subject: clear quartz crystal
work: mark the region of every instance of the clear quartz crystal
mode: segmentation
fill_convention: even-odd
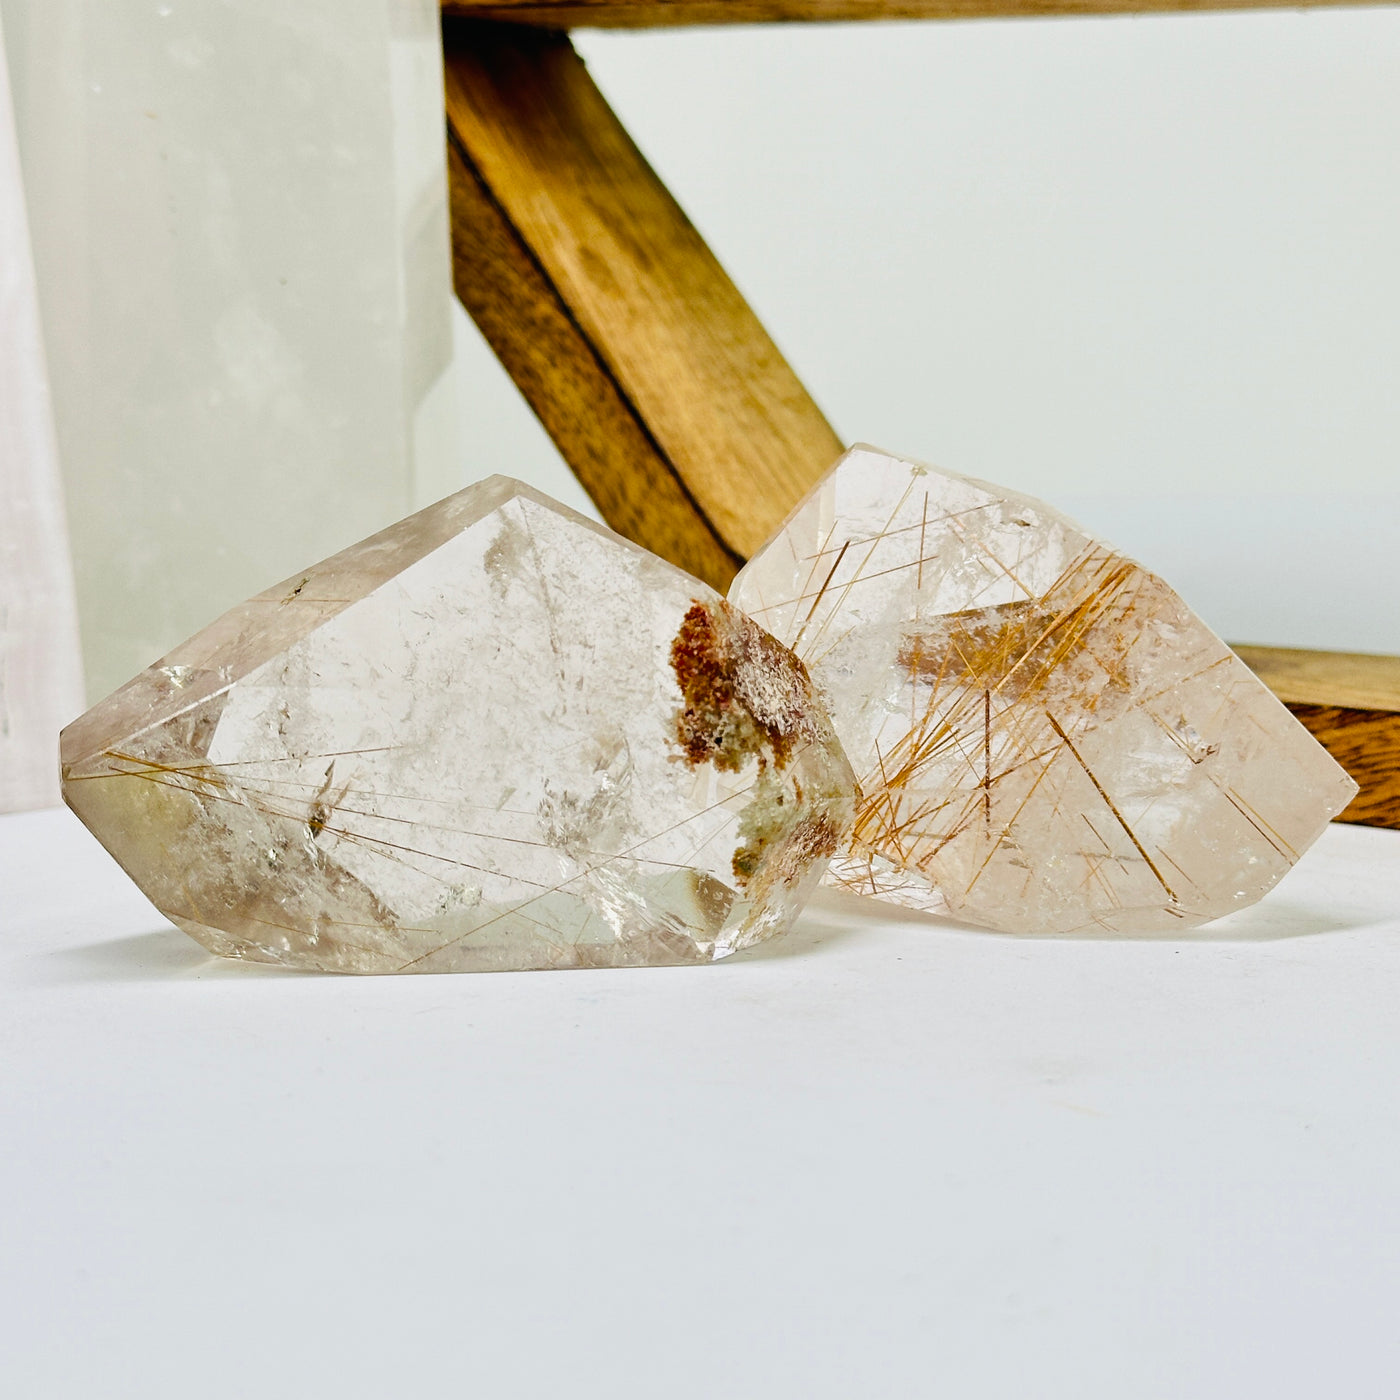
[[[797,659],[702,583],[516,482],[497,477],[458,493],[234,609],[72,724],[62,735],[64,798],[166,916],[214,952],[258,961],[346,972],[482,970],[683,963],[713,960],[785,930],[849,830],[855,799],[851,770]]]
[[[1002,488],[859,447],[849,451],[735,580],[729,599],[800,655],[828,699],[832,720],[858,774],[862,794],[852,838],[826,878],[841,887],[1007,931],[1147,930],[1195,925],[1254,902],[1270,889],[1353,796],[1356,785],[1264,686],[1165,583],[1044,504]]]

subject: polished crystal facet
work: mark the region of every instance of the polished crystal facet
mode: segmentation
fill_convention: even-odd
[[[516,482],[494,477],[422,512],[236,608],[81,718],[62,735],[65,798],[164,914],[214,952],[258,961],[349,972],[468,970],[684,963],[712,960],[784,931],[848,832],[855,802],[852,774],[800,663],[761,629],[698,581]]]
[[[1268,891],[1357,790],[1346,774],[1167,585],[1038,500],[859,446],[848,452],[734,582],[730,600],[799,654],[826,695],[834,724],[859,777],[862,794],[852,838],[826,878],[842,887],[1008,931],[1145,930],[1195,925],[1251,903]]]

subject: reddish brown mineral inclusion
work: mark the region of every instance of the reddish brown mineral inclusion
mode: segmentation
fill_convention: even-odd
[[[727,602],[694,600],[671,646],[671,664],[683,698],[676,720],[676,739],[690,767],[710,764],[719,772],[740,772],[749,762],[757,762],[752,802],[739,826],[743,841],[735,849],[730,869],[742,889],[760,874],[777,841],[790,847],[778,866],[790,883],[811,863],[824,861],[834,854],[843,833],[824,804],[803,816],[794,828],[791,822],[793,804],[805,804],[808,794],[795,773],[786,783],[778,778],[791,760],[815,744],[831,744],[823,709],[802,663],[788,650]]]
[[[806,669],[793,654],[724,600],[709,603],[696,600],[690,606],[671,648],[671,663],[685,701],[677,722],[678,739],[691,764],[710,763],[722,771],[738,771],[751,756],[764,766],[771,762],[780,770],[785,766],[796,742],[810,741],[817,735],[812,716],[813,693]]]

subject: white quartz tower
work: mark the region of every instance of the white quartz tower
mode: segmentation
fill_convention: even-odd
[[[90,697],[104,694],[234,602],[453,488],[452,411],[442,373],[451,356],[450,293],[437,6],[430,0],[240,0],[237,5],[170,0],[1,0],[69,517]]]
[[[72,582],[42,348],[34,276],[0,36],[0,813],[47,805],[58,801],[57,730],[80,710],[82,686]]]

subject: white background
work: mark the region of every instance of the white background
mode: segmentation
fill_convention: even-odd
[[[367,978],[304,975],[219,961],[167,926],[67,812],[0,817],[0,1388],[9,1400],[923,1400],[1393,1400],[1400,1363],[1400,1125],[1395,1088],[1400,1072],[1400,833],[1335,825],[1264,903],[1183,938],[1034,939],[981,934],[849,897],[820,895],[788,938],[709,968]]]
[[[1400,546],[1400,9],[997,22],[781,27],[576,37],[611,103],[755,307],[841,435],[1047,496],[1166,575],[1222,634],[1234,640],[1400,653],[1393,557]],[[509,470],[568,495],[553,451],[463,319],[458,326],[464,453],[470,475]]]

